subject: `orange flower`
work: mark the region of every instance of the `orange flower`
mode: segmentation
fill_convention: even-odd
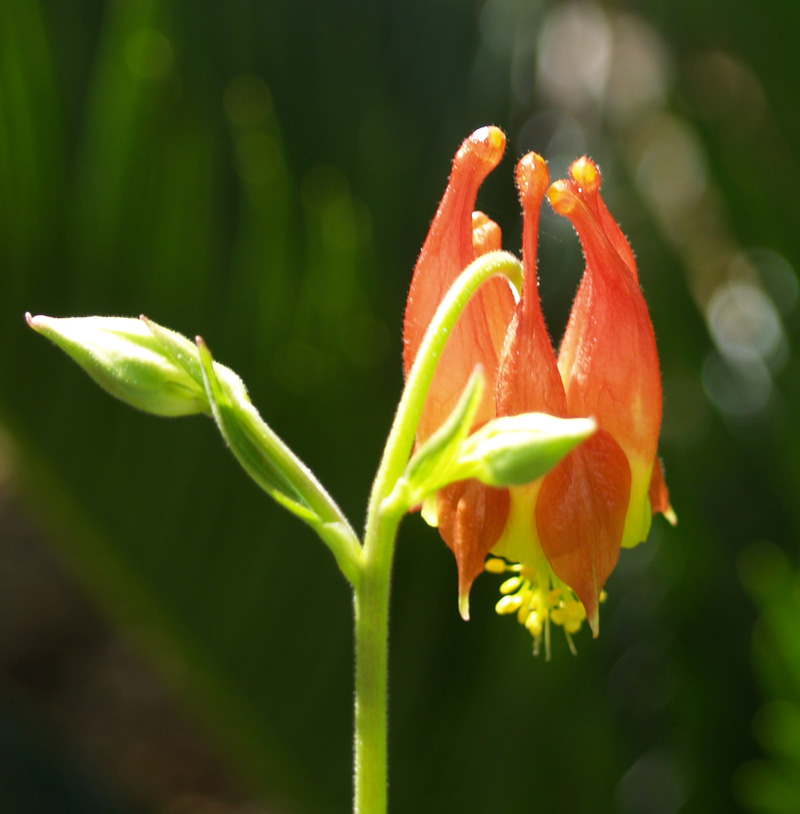
[[[488,384],[474,429],[494,417],[541,411],[562,417],[595,416],[600,429],[545,476],[523,487],[497,490],[474,481],[457,482],[437,494],[437,521],[442,536],[457,558],[461,613],[467,619],[469,587],[481,570],[510,571],[497,612],[515,612],[539,645],[543,632],[548,642],[550,622],[562,625],[569,637],[586,617],[596,636],[602,589],[616,563],[622,546],[631,547],[646,539],[654,511],[674,520],[657,452],[662,409],[660,371],[653,329],[639,284],[633,251],[599,195],[601,178],[597,166],[587,158],[578,159],[570,168],[570,178],[551,184],[545,160],[531,152],[518,163],[516,176],[524,214],[523,250],[524,284],[518,303],[506,281],[495,277],[470,302],[452,332],[432,382],[418,430],[418,444],[430,436],[449,416],[477,363],[483,366]],[[415,268],[407,305],[404,334],[404,364],[408,374],[426,328],[447,290],[464,268],[482,253],[500,248],[500,228],[482,213],[473,212],[480,185],[502,157],[506,139],[499,129],[487,126],[470,135],[456,154],[450,179]],[[536,267],[539,212],[546,193],[554,209],[571,220],[584,247],[586,266],[557,359],[553,350],[539,302]],[[490,552],[503,558],[485,561]]]

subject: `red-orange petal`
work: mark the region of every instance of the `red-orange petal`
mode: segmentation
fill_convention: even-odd
[[[638,274],[636,260],[629,242],[616,221],[607,208],[600,194],[600,190],[602,181],[599,169],[595,163],[584,156],[573,162],[569,169],[570,175],[579,187],[582,195],[600,224],[603,231],[621,258],[626,264],[636,280],[638,281]]]
[[[542,547],[556,574],[578,594],[596,633],[598,595],[617,560],[621,545],[634,545],[643,539],[649,527],[648,498],[661,423],[662,397],[658,356],[649,312],[638,283],[635,261],[629,245],[600,198],[600,174],[595,164],[584,157],[570,168],[571,179],[555,182],[547,192],[554,209],[569,218],[577,230],[587,262],[558,357],[558,366],[565,386],[568,416],[594,415],[601,430],[544,479],[536,512]]]
[[[631,473],[626,455],[608,432],[601,429],[568,456],[543,479],[535,512],[542,548],[555,574],[574,591],[583,604],[594,635],[598,633],[600,592],[618,560],[630,495]]]
[[[649,490],[649,497],[653,514],[662,513],[673,526],[677,523],[677,518],[671,505],[669,495],[669,491],[665,481],[663,470],[663,466],[659,457],[657,456],[654,463]]]
[[[662,395],[659,365],[654,333],[647,306],[636,279],[607,236],[573,181],[561,181],[551,185],[548,195],[556,211],[569,217],[578,232],[585,252],[587,265],[570,317],[558,358],[558,364],[567,394],[568,414],[572,416],[594,415],[602,428],[607,430],[629,455],[649,462],[655,460],[662,413]]]
[[[410,289],[404,324],[404,363],[406,374],[410,370],[425,332],[438,306],[454,281],[475,258],[472,217],[479,187],[490,171],[500,162],[505,146],[505,136],[497,127],[484,127],[472,134],[462,145],[455,157],[449,182],[418,259]],[[460,317],[449,339],[430,388],[418,431],[418,440],[423,440],[435,431],[450,414],[477,364],[482,364],[488,379],[487,396],[476,417],[476,424],[482,423],[494,416],[494,407],[490,395],[494,388],[494,377],[506,330],[514,308],[514,298],[507,281],[494,279],[487,282],[471,300]],[[478,235],[479,248],[483,238]]]
[[[528,153],[517,165],[516,177],[524,214],[523,245],[524,280],[522,293],[509,328],[501,357],[496,386],[497,415],[513,415],[529,412],[542,412],[565,417],[567,407],[565,393],[551,342],[542,312],[538,289],[537,266],[538,226],[542,202],[549,180],[549,174],[545,160],[534,153]]]
[[[500,226],[484,213],[479,211],[472,212],[472,233],[473,249],[475,257],[494,251],[499,251],[502,247],[502,236]]]
[[[498,540],[506,523],[509,510],[509,494],[507,490],[488,487],[474,480],[456,482],[437,493],[437,509],[440,534],[455,555],[459,580],[459,609],[464,620],[469,618],[469,592],[476,577],[483,571],[486,556]]]

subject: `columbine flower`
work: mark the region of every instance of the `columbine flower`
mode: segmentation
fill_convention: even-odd
[[[502,586],[498,613],[514,613],[533,635],[537,651],[543,635],[548,643],[550,623],[562,625],[569,639],[586,618],[597,636],[598,607],[606,580],[616,564],[621,547],[633,547],[647,537],[653,512],[662,512],[674,520],[657,452],[662,409],[660,374],[654,334],[630,246],[601,199],[599,168],[588,158],[579,159],[570,167],[570,178],[550,185],[546,162],[533,152],[520,160],[516,174],[524,215],[523,249],[524,285],[518,303],[505,280],[494,278],[470,301],[449,338],[429,391],[416,438],[420,444],[448,418],[476,365],[481,364],[489,384],[473,425],[476,429],[492,418],[538,411],[561,417],[594,416],[600,429],[545,476],[520,488],[496,489],[468,479],[438,492],[436,517],[442,537],[455,554],[459,575],[459,603],[462,616],[468,618],[468,595],[474,579],[483,570],[512,572]],[[443,296],[462,270],[480,254],[500,248],[500,228],[483,213],[473,211],[480,185],[502,157],[506,140],[500,129],[489,127],[473,132],[456,154],[450,179],[420,255],[411,284],[404,325],[404,364],[408,373],[427,326]],[[554,209],[571,220],[583,245],[587,264],[557,359],[541,312],[536,271],[538,220],[545,193]]]

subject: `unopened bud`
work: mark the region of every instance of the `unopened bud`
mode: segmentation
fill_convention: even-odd
[[[32,316],[28,313],[25,318],[29,326],[49,339],[64,351],[76,362],[107,392],[136,408],[161,416],[182,416],[211,411],[202,381],[193,377],[177,358],[173,348],[172,353],[141,319],[108,317],[54,318],[43,316]],[[187,338],[162,328],[172,344],[197,358],[197,349]]]

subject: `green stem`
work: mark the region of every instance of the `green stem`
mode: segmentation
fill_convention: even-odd
[[[493,252],[477,258],[457,279],[439,306],[426,332],[407,380],[370,496],[359,578],[354,585],[355,636],[356,640],[354,794],[354,811],[358,814],[385,814],[387,798],[387,704],[389,604],[391,572],[397,530],[403,515],[387,502],[410,457],[424,403],[440,357],[457,318],[477,289],[489,278],[499,274],[506,275],[519,290],[522,280],[522,267],[517,259],[505,252]]]
[[[361,580],[355,585],[354,600],[356,650],[355,703],[354,784],[354,811],[358,814],[382,814],[386,811],[387,795],[387,712],[389,603],[391,570],[394,544],[400,517],[393,515],[385,518],[378,528],[379,543],[372,547],[372,556],[365,556]]]

